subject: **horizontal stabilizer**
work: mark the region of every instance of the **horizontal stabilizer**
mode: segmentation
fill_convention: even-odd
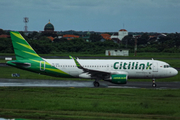
[[[18,66],[26,67],[30,67],[31,65],[31,63],[27,63],[17,62],[11,62],[17,65]]]

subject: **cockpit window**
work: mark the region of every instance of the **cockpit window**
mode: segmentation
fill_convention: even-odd
[[[169,68],[171,66],[169,65],[164,65],[164,68]]]

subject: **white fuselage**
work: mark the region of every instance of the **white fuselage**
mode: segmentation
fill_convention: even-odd
[[[91,70],[101,71],[105,71],[111,73],[111,74],[119,72],[123,72],[127,73],[129,79],[130,78],[162,78],[171,77],[177,75],[177,70],[169,66],[170,65],[166,63],[161,61],[155,60],[101,60],[81,59],[77,59],[80,64],[85,68],[87,68]],[[43,59],[53,66],[65,72],[74,77],[82,77],[81,74],[83,74],[83,70],[78,68],[75,63],[74,60],[70,59]]]

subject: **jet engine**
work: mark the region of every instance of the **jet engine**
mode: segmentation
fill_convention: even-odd
[[[126,84],[127,82],[127,74],[111,74],[110,77],[111,82],[110,80],[110,82],[118,84]]]

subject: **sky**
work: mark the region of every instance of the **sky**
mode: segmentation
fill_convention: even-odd
[[[28,28],[29,31],[43,31],[46,24],[50,21],[54,25],[55,31],[65,31],[69,30],[82,31],[110,32],[116,32],[121,29],[125,29],[129,32],[150,32],[171,33],[180,32],[180,0],[0,0],[0,28],[6,30],[12,30],[23,31],[25,24],[23,21],[24,17],[29,17]]]

